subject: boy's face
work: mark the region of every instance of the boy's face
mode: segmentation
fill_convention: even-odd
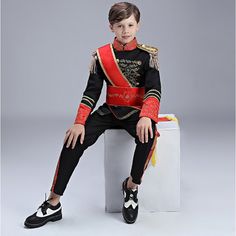
[[[135,18],[133,14],[128,18],[123,20],[110,26],[111,31],[115,33],[116,36],[118,41],[123,44],[129,43],[129,42],[133,40],[139,28],[139,23],[137,23]]]

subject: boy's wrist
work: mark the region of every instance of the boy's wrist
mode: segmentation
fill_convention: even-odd
[[[73,124],[74,126],[79,125],[77,126],[81,125],[79,126],[85,126],[85,124],[79,123],[75,123]]]
[[[140,116],[139,119],[144,119],[142,118],[149,120],[151,120],[151,118],[146,116]]]

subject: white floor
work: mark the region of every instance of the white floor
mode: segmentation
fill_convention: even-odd
[[[70,121],[66,120],[60,121],[40,119],[30,121],[18,119],[14,120],[2,121],[2,157],[1,161],[2,171],[2,194],[1,198],[2,222],[2,236],[43,235],[68,235],[72,236],[77,235],[136,235],[185,236],[234,236],[234,126],[233,122],[212,121],[208,119],[203,122],[189,121],[180,118],[181,142],[181,211],[175,212],[140,213],[137,222],[132,225],[125,224],[120,213],[106,213],[104,207],[103,139],[101,138],[85,152],[71,178],[61,202],[63,207],[63,220],[54,223],[50,222],[41,228],[33,229],[26,229],[23,225],[24,220],[28,215],[33,213],[44,200],[44,192],[48,194],[56,165],[61,149],[65,131],[70,125]]]

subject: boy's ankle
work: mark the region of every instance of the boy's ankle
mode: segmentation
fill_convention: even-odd
[[[51,205],[56,206],[60,201],[60,199],[56,198],[51,199],[47,200]]]
[[[127,182],[127,188],[130,189],[137,189],[138,185],[132,182],[133,181],[129,178]]]

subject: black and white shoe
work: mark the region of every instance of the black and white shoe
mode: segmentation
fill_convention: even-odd
[[[24,225],[29,228],[33,228],[40,227],[46,224],[47,222],[52,221],[54,222],[55,221],[62,219],[62,209],[60,201],[56,206],[51,205],[48,201],[52,199],[47,199],[49,200],[46,200],[40,205],[35,213],[26,218]]]
[[[138,192],[138,188],[134,189],[129,189],[127,188],[127,184],[129,177],[128,177],[123,181],[122,186],[124,200],[123,204],[122,213],[123,217],[126,222],[126,223],[131,224],[135,222],[137,218],[138,214],[138,200],[137,196]]]

